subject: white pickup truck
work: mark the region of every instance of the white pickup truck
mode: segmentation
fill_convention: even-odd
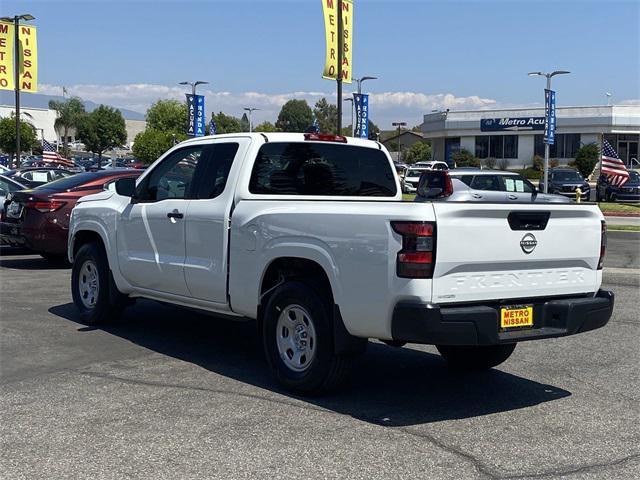
[[[600,289],[606,230],[602,214],[596,206],[585,204],[402,202],[399,183],[389,153],[378,142],[320,134],[272,133],[242,133],[199,138],[180,143],[155,162],[139,179],[118,179],[114,189],[80,199],[71,216],[68,252],[72,264],[72,297],[85,323],[112,321],[131,298],[142,297],[245,320],[256,320],[268,362],[276,378],[288,389],[310,393],[335,387],[343,378],[353,357],[363,351],[370,337],[396,346],[409,342],[435,345],[451,367],[467,369],[491,368],[506,360],[520,341],[572,335],[604,326],[612,315],[614,294]]]

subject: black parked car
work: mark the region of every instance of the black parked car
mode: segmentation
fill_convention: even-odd
[[[548,193],[562,195],[575,200],[575,190],[579,187],[581,191],[581,201],[588,201],[590,197],[590,187],[588,183],[577,170],[565,167],[563,168],[554,168],[549,170],[549,180]],[[539,180],[539,190],[544,192],[544,177]]]
[[[629,173],[629,180],[623,185],[619,187],[612,185],[604,175],[600,175],[597,183],[596,192],[597,201],[640,201],[640,175],[637,171],[631,170]]]
[[[76,173],[70,170],[52,167],[37,167],[35,168],[23,168],[16,170],[11,170],[4,173],[5,176],[25,185],[29,188],[34,188],[45,184],[49,182],[70,176]]]

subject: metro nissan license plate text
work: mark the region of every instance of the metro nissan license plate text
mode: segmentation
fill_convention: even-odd
[[[529,305],[518,305],[520,306],[506,307],[501,308],[501,328],[506,329],[518,327],[529,327],[533,326],[533,306]]]

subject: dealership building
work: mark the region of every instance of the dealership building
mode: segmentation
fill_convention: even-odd
[[[433,160],[443,160],[450,164],[452,155],[463,148],[482,160],[487,158],[506,159],[510,168],[531,166],[534,155],[544,156],[544,108],[539,108],[508,109],[463,111],[445,111],[426,114],[421,129],[426,140],[431,142]],[[602,106],[557,107],[555,144],[550,146],[550,158],[558,159],[561,164],[566,164],[574,158],[581,145],[608,140],[628,166],[634,159],[639,160],[640,126],[640,105]]]

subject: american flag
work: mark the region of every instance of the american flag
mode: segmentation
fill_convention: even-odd
[[[43,161],[46,162],[61,164],[68,167],[73,167],[74,163],[58,154],[54,146],[45,140],[43,138],[42,142],[43,156]]]
[[[608,179],[611,184],[618,187],[624,185],[629,179],[629,173],[623,161],[621,160],[616,152],[606,139],[603,143],[601,167],[601,174],[604,174]]]

